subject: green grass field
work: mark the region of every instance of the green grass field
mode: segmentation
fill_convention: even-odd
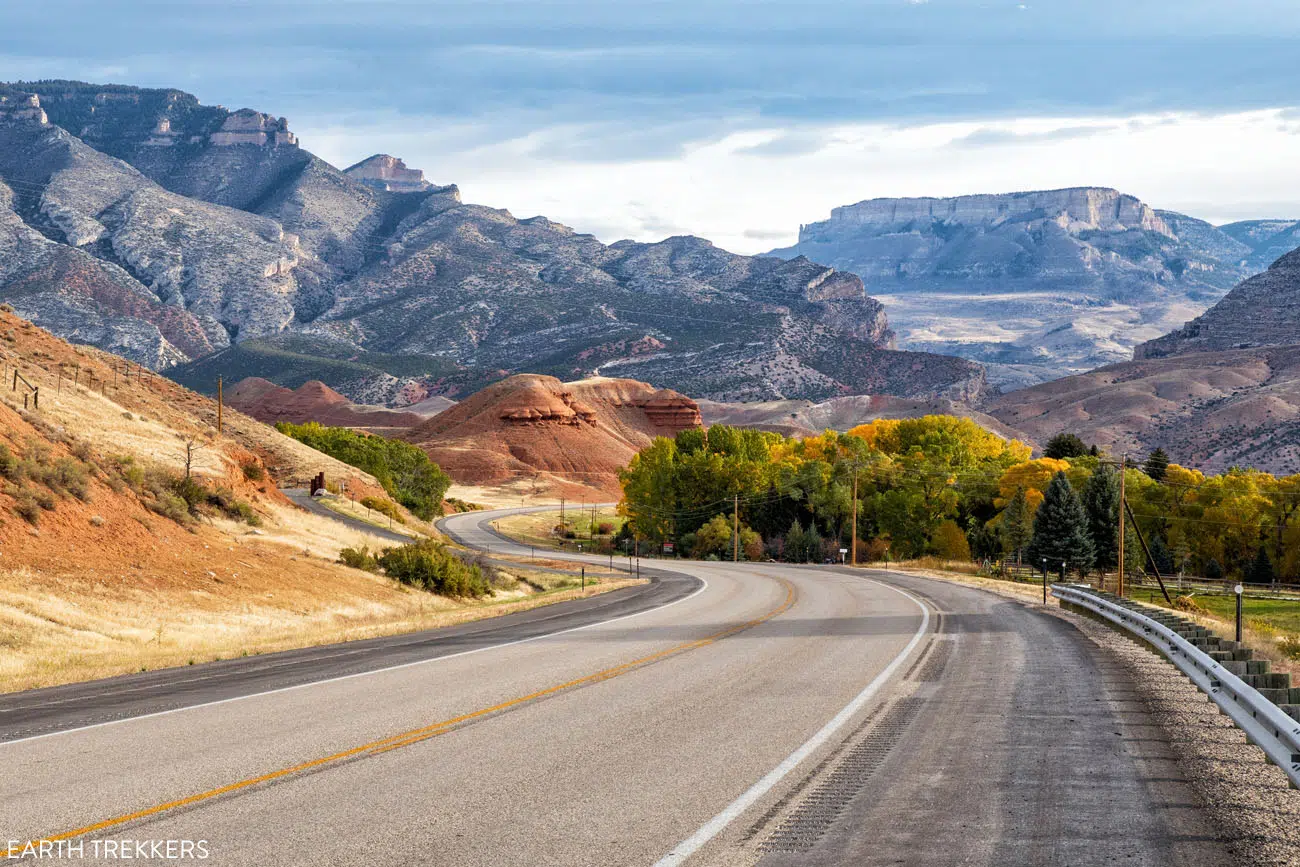
[[[1264,627],[1266,631],[1274,631],[1294,636],[1300,636],[1300,601],[1245,596],[1243,600],[1243,622],[1250,628]],[[1209,611],[1214,617],[1230,622],[1235,621],[1235,599],[1229,595],[1210,595],[1194,594],[1193,598],[1197,604]],[[1132,593],[1132,599],[1169,608],[1158,590],[1143,588]]]
[[[554,528],[560,524],[560,514],[559,510],[509,516],[494,522],[498,531],[524,544],[541,548],[574,550],[576,543],[588,543],[592,528],[591,508],[580,509],[566,509],[564,517],[568,528],[574,532],[577,538],[565,540],[565,544],[561,546],[560,539],[554,533]],[[616,534],[625,520],[611,507],[596,509],[595,520],[596,529],[603,523],[611,524]],[[602,537],[597,533],[595,537],[598,542]]]

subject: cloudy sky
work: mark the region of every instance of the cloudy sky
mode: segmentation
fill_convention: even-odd
[[[693,232],[739,252],[758,252],[793,242],[800,224],[826,218],[831,207],[877,196],[949,195],[1082,185],[1116,186],[1149,202],[1219,222],[1256,217],[1300,217],[1300,22],[1295,0],[889,0],[832,3],[819,0],[549,0],[450,2],[132,0],[7,0],[0,36],[0,80],[64,78],[186,89],[204,101],[286,115],[305,147],[341,167],[379,151],[397,154],[438,183],[458,182],[467,200],[560,220],[609,241]]]

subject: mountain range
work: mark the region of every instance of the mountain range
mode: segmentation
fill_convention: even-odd
[[[293,370],[296,383],[318,378],[360,403],[407,404],[438,394],[457,396],[519,370],[562,376],[616,374],[719,399],[823,398],[867,391],[913,397],[973,398],[987,390],[982,367],[967,360],[895,349],[885,312],[856,276],[800,258],[737,256],[689,235],[651,244],[623,241],[609,245],[540,216],[521,220],[506,211],[463,202],[455,185],[435,185],[394,157],[380,154],[341,171],[301,148],[286,119],[251,110],[206,106],[182,91],[44,81],[0,87],[0,297],[59,335],[105,348],[210,391],[217,374],[240,379],[264,360]]]
[[[1179,327],[1219,299],[1239,280],[1267,267],[1278,255],[1300,244],[1300,222],[1279,220],[1236,223],[1221,227],[1179,213],[1155,209],[1134,197],[1109,188],[1088,188],[948,198],[873,199],[833,209],[830,219],[800,227],[798,244],[771,252],[778,257],[800,255],[861,276],[868,290],[885,305],[903,348],[955,354],[985,363],[991,383],[1010,389],[1129,359],[1135,346]]]

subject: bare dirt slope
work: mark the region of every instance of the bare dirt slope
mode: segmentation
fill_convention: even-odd
[[[696,402],[670,390],[660,390],[636,380],[595,378],[566,383],[548,375],[516,375],[484,389],[411,430],[405,437],[423,448],[458,484],[480,487],[511,486],[574,496],[602,496],[616,498],[620,493],[616,472],[657,435],[672,436],[679,430],[701,424]]]
[[[1295,473],[1300,469],[1300,345],[1221,352],[1194,352],[1174,357],[1139,360],[1110,366],[999,396],[982,408],[1003,423],[1025,431],[1038,443],[1063,430],[1072,432],[1115,453],[1143,454],[1160,445],[1174,461],[1209,471],[1220,471],[1234,465],[1250,466],[1276,473]]]
[[[385,407],[355,403],[318,380],[312,380],[295,389],[285,388],[260,377],[250,377],[242,380],[225,394],[228,404],[261,421],[271,424],[283,421],[298,424],[314,421],[327,426],[344,427],[391,435],[414,427],[433,414],[389,409]]]
[[[534,604],[526,590],[504,593],[488,605],[472,605],[405,589],[388,579],[335,564],[341,546],[383,546],[378,536],[299,509],[283,498],[276,484],[326,471],[327,478],[348,477],[351,491],[383,495],[371,477],[315,451],[240,413],[227,410],[218,436],[215,403],[128,362],[91,348],[72,346],[0,308],[0,605],[0,691],[420,628]],[[191,469],[205,487],[247,507],[246,518],[232,521],[215,508],[187,515],[182,501],[166,502],[168,488],[157,481],[182,475],[187,442],[195,445]]]

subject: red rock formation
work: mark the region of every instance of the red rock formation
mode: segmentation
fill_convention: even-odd
[[[473,485],[503,485],[513,483],[536,483],[548,489],[558,488],[576,497],[582,494],[616,497],[619,491],[617,472],[656,436],[668,436],[701,423],[696,403],[675,391],[659,390],[636,380],[595,378],[565,384],[553,377],[528,374],[513,376],[484,389],[410,431],[404,438],[419,445],[459,483]]]

